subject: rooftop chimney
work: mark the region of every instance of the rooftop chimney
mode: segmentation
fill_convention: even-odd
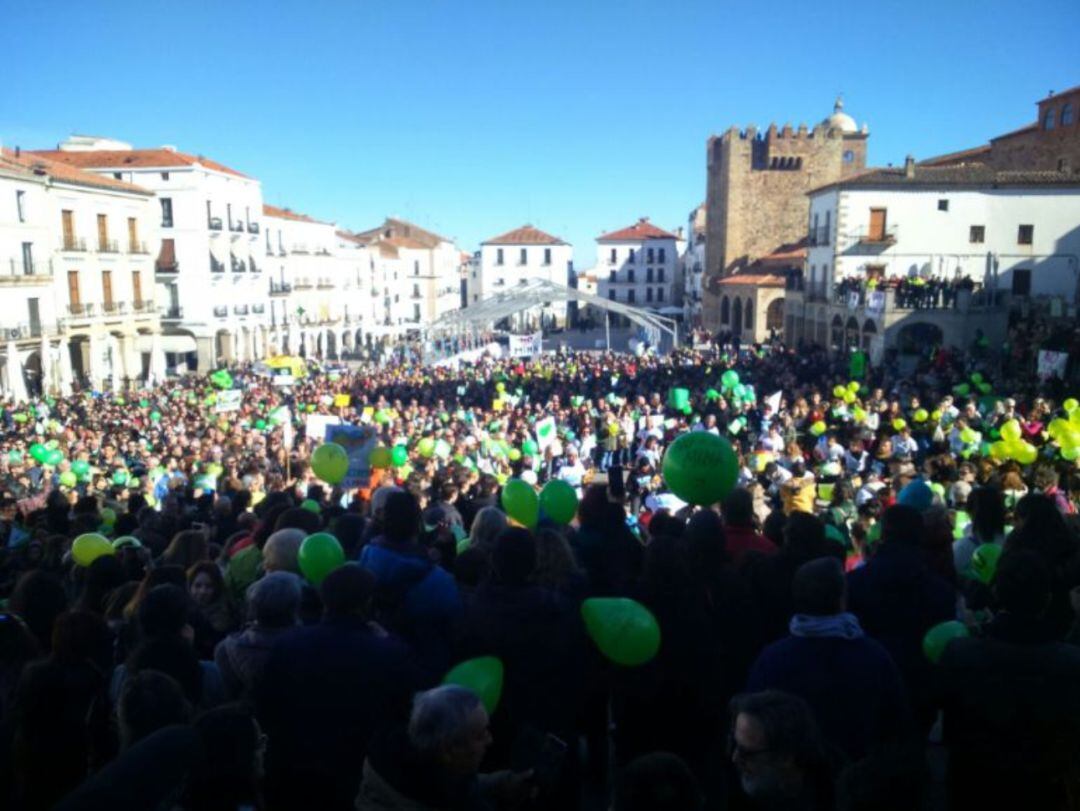
[[[904,176],[909,179],[913,178],[915,173],[915,161],[913,156],[907,155],[905,159],[904,168]]]

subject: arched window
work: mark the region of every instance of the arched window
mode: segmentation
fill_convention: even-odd
[[[734,300],[732,318],[732,331],[737,334],[741,333],[743,329],[742,309],[742,300],[736,297]]]
[[[1061,127],[1070,126],[1073,122],[1074,117],[1073,112],[1073,105],[1070,103],[1064,103],[1061,109],[1060,120]]]
[[[729,323],[730,319],[730,303],[728,297],[724,296],[721,303],[721,323],[725,325]]]
[[[844,344],[844,323],[840,316],[837,315],[832,318],[830,333],[830,345],[832,349],[837,350],[841,349]]]
[[[745,302],[744,311],[744,320],[746,329],[753,329],[754,323],[754,310],[752,300],[753,299],[747,298]]]

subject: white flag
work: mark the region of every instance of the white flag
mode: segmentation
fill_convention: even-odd
[[[554,417],[549,416],[540,420],[535,423],[535,431],[539,450],[542,456],[548,447],[556,440],[556,422]]]
[[[782,394],[782,391],[778,391],[764,399],[765,403],[771,410],[775,414],[779,412]]]

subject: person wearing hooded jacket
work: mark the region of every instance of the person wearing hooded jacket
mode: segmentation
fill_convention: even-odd
[[[415,496],[406,491],[391,493],[384,506],[383,532],[364,547],[359,560],[360,565],[371,572],[376,579],[375,616],[380,622],[409,641],[416,651],[419,663],[433,674],[442,674],[449,668],[451,643],[456,623],[461,613],[461,602],[456,583],[451,574],[436,564],[419,541],[421,512]]]

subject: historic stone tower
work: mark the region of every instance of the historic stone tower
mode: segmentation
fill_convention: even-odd
[[[741,270],[784,245],[798,242],[807,236],[809,204],[807,191],[863,170],[866,164],[867,126],[859,130],[854,120],[843,112],[843,101],[837,98],[833,113],[810,131],[802,124],[794,131],[789,124],[780,129],[774,124],[761,133],[752,125],[743,132],[734,127],[707,141],[707,187],[706,276],[703,286],[702,324],[714,331],[719,327],[719,300],[714,291],[718,279]]]

